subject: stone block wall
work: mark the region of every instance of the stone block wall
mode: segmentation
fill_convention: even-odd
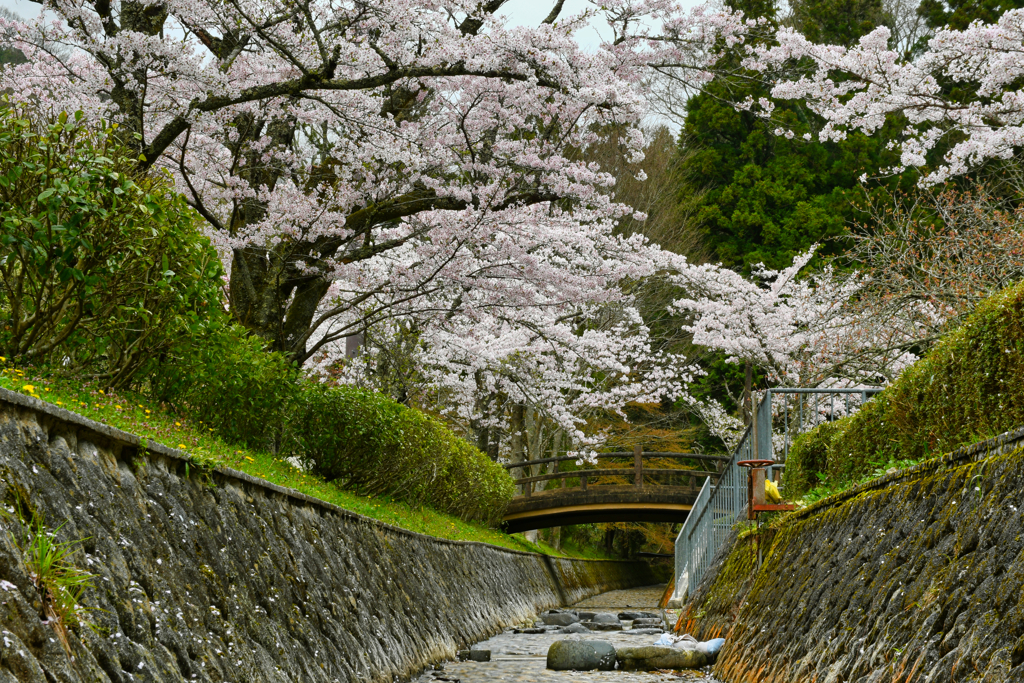
[[[546,609],[608,590],[652,583],[646,564],[556,559],[475,543],[447,541],[394,528],[230,469],[198,473],[179,452],[89,420],[32,398],[0,390],[0,499],[6,509],[20,503],[25,513],[39,516],[64,539],[83,539],[75,561],[97,575],[96,587],[86,594],[91,624],[72,631],[67,648],[41,616],[42,603],[11,533],[12,520],[0,521],[0,683],[46,683],[174,681],[381,682],[409,676],[430,663],[453,657],[457,649]]]
[[[849,683],[987,681],[1024,681],[1024,430],[1019,430],[882,478],[806,508],[760,536],[763,564],[758,570],[754,537],[739,537],[730,554],[698,588],[680,620],[680,627],[702,638],[721,634],[727,638],[714,672],[724,681]]]

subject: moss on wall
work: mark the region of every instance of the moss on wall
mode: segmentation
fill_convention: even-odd
[[[832,482],[853,481],[871,472],[880,464],[903,460],[918,460],[1002,433],[1024,423],[1024,282],[985,300],[963,324],[855,415],[798,439],[786,468],[790,496],[799,495],[817,483],[816,471],[826,474]]]
[[[698,588],[679,626],[703,638],[721,633],[728,639],[716,666],[716,676],[730,683],[739,681],[916,682],[1024,680],[1024,470],[1024,429],[1010,435],[960,450],[904,472],[882,478],[783,518],[772,528],[762,530],[763,565],[757,569],[751,534],[737,540],[721,569]]]

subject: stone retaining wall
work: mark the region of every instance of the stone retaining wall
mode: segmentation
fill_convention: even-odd
[[[91,625],[71,631],[69,654],[43,619],[40,598],[11,534],[12,520],[0,521],[0,682],[257,681],[390,681],[413,674],[429,663],[452,657],[459,648],[546,609],[608,590],[652,583],[646,564],[556,559],[475,543],[447,541],[395,528],[227,468],[197,474],[183,454],[22,395],[0,390],[0,499],[9,510],[16,504],[60,530],[60,539],[84,539],[75,560],[99,577],[83,602],[92,608]]]
[[[757,568],[755,536],[739,537],[727,558],[698,587],[679,624],[702,639],[720,634],[728,638],[716,665],[716,676],[726,681],[798,681],[875,683],[881,681],[945,683],[951,681],[1024,681],[1024,430],[1019,430],[880,479],[799,511],[758,538],[765,561]]]

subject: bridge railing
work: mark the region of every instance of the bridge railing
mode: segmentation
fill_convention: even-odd
[[[747,427],[738,445],[725,465],[717,482],[706,481],[676,539],[675,554],[676,584],[673,597],[678,599],[699,584],[715,555],[728,538],[736,522],[745,517],[747,501],[747,470],[736,465],[737,461],[758,459],[778,461],[767,468],[769,478],[778,482],[793,441],[798,435],[826,421],[834,420],[857,411],[868,399],[882,389],[874,387],[835,389],[811,389],[793,388],[768,390],[759,402],[752,424]],[[780,399],[773,403],[776,394]]]
[[[522,486],[523,496],[532,496],[534,485],[552,481],[560,481],[560,489],[577,488],[586,491],[597,478],[615,476],[631,479],[634,487],[642,490],[645,486],[645,477],[661,476],[680,477],[688,479],[689,487],[695,487],[694,478],[705,478],[709,481],[719,476],[719,468],[721,463],[729,459],[725,457],[694,453],[685,453],[644,451],[639,446],[632,452],[597,453],[597,459],[613,458],[618,459],[633,458],[632,467],[627,466],[599,469],[580,469],[519,478],[515,483]],[[714,462],[716,467],[715,471],[684,469],[645,467],[645,460],[682,459]],[[547,464],[572,461],[577,462],[578,458],[574,456],[562,456],[515,463],[504,464],[505,469],[512,471]],[[568,487],[568,482],[575,479],[580,481],[578,486]]]

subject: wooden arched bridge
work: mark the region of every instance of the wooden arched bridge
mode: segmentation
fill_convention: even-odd
[[[600,453],[598,459],[626,460],[627,464],[600,469],[581,469],[525,477],[517,480],[517,489],[522,492],[513,498],[505,514],[504,523],[509,533],[572,524],[623,521],[684,522],[706,478],[717,480],[720,468],[729,457],[689,453],[643,452],[639,447],[632,452]],[[578,460],[573,455],[507,464],[504,468],[511,470]],[[698,470],[650,466],[666,460],[705,461],[714,469]],[[561,485],[543,490],[535,490],[536,486],[558,481]]]

